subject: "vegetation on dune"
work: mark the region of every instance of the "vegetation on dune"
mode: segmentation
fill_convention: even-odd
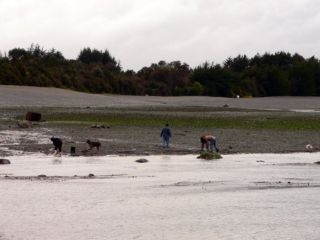
[[[5,55],[0,53],[0,84],[57,87],[95,93],[107,93],[120,94],[174,96],[185,95],[199,95],[233,97],[239,95],[243,97],[282,96],[288,95],[297,96],[320,96],[320,61],[313,57],[306,59],[299,55],[282,52],[271,54],[267,53],[249,58],[245,55],[227,59],[223,64],[216,64],[206,62],[192,69],[188,64],[177,61],[169,63],[162,61],[155,63],[136,72],[130,70],[124,71],[118,61],[106,50],[102,51],[89,48],[85,48],[81,50],[76,60],[66,60],[62,53],[54,49],[50,50],[45,50],[38,45],[31,45],[29,49],[16,48],[11,50]]]

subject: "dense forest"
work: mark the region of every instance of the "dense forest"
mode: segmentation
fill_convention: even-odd
[[[76,60],[65,59],[62,53],[54,49],[45,50],[38,45],[31,45],[29,49],[18,48],[12,49],[6,54],[0,54],[0,84],[15,85],[41,86],[63,88],[95,93],[129,94],[134,95],[157,95],[166,96],[199,95],[233,97],[237,95],[244,97],[285,96],[320,96],[320,61],[314,57],[306,59],[300,55],[281,52],[271,54],[267,53],[249,58],[245,55],[240,55],[234,58],[229,58],[222,64],[217,64],[206,62],[192,69],[188,64],[177,61],[168,63],[164,61],[152,64],[136,72],[131,70],[124,71],[118,61],[110,54],[108,50],[102,51],[96,49],[86,48],[81,50]]]

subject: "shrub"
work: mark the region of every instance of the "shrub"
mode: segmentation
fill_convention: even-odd
[[[209,160],[214,160],[221,159],[222,157],[219,153],[213,152],[201,152],[199,156],[197,157],[198,159]]]

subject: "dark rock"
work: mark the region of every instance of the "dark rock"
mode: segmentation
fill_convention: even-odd
[[[0,159],[0,164],[11,164],[11,162],[7,159]]]
[[[320,161],[318,161],[313,164],[315,164],[320,165]]]
[[[221,159],[222,157],[219,153],[213,152],[201,152],[199,156],[197,157],[198,159],[209,160],[214,160]]]
[[[146,159],[139,159],[134,162],[143,163],[147,163],[149,161]]]
[[[32,112],[27,112],[26,116],[26,120],[31,121],[40,121],[42,116],[41,115],[40,113]]]
[[[90,127],[93,128],[98,128],[99,129],[104,128],[106,127],[102,124],[94,124]],[[107,128],[109,128],[108,126]]]
[[[95,177],[95,175],[91,173],[87,175],[89,176],[87,177],[91,178]]]
[[[41,174],[36,177],[40,178],[47,178],[47,176],[45,174]]]

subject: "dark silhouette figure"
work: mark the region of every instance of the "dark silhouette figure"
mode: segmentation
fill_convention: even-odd
[[[52,137],[51,140],[55,148],[55,153],[61,153],[62,149],[62,143],[63,143],[61,139],[59,138]]]

